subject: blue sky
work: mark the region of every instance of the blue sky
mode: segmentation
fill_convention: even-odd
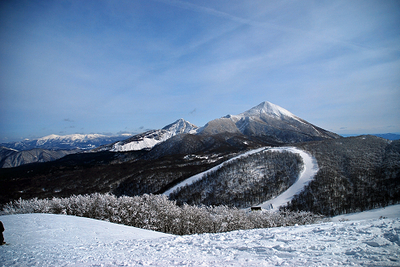
[[[187,1],[171,0],[87,1],[0,1],[0,142],[45,136],[51,134],[138,132],[148,129],[158,129],[181,118],[200,126],[213,119],[230,114],[238,114],[264,101],[269,101],[316,125],[340,134],[348,134],[400,132],[400,1],[394,1]]]

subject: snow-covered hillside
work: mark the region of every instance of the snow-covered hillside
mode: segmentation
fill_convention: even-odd
[[[377,215],[391,218],[340,222],[331,222],[312,225],[237,231],[225,233],[176,236],[84,218],[62,215],[38,214],[8,215],[0,217],[6,229],[4,235],[8,244],[0,247],[0,262],[2,266],[400,266],[399,248],[400,244],[400,204],[380,211]]]
[[[156,145],[167,140],[176,135],[181,134],[194,132],[198,127],[183,119],[179,119],[173,123],[168,125],[161,129],[157,130],[151,130],[131,137],[125,140],[106,145],[95,150],[102,151],[107,150],[115,152],[133,151],[138,150],[146,149],[150,149]]]
[[[287,151],[293,153],[299,154],[302,159],[304,164],[303,169],[296,181],[296,182],[280,195],[259,205],[261,207],[264,209],[278,210],[280,206],[285,206],[296,194],[300,193],[309,182],[313,179],[315,175],[318,171],[318,165],[316,159],[304,151],[294,147],[281,147],[275,148],[268,147],[264,147],[249,151],[226,161],[208,170],[188,178],[163,193],[168,196],[173,192],[186,185],[189,185],[203,178],[207,174],[221,168],[229,162],[233,162],[238,159],[244,157],[254,154],[259,153],[266,150],[275,151]]]
[[[208,170],[188,178],[176,185],[164,192],[163,194],[168,196],[173,192],[183,186],[192,184],[198,180],[203,178],[203,176],[210,172],[214,171],[220,168],[225,164],[229,162],[232,162],[242,157],[245,157],[252,154],[258,153],[267,149],[269,148],[267,147],[262,147],[264,148],[260,148],[252,150],[235,157],[228,160]]]
[[[211,121],[196,131],[200,134],[211,134],[226,133],[226,132],[238,134],[239,133],[249,136],[267,137],[278,142],[291,143],[335,138],[339,138],[339,135],[320,128],[296,116],[287,110],[275,104],[265,101],[250,109],[237,115],[229,115]]]

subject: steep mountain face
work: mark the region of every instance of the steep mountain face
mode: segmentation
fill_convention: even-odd
[[[92,149],[96,147],[114,142],[125,139],[128,135],[109,136],[105,135],[97,134],[78,134],[66,135],[62,136],[53,134],[38,139],[32,140],[26,140],[19,142],[5,143],[0,145],[8,148],[15,149],[19,151],[25,150],[29,150],[37,148],[45,149],[58,150],[78,149],[85,150]]]
[[[167,140],[176,135],[190,133],[195,131],[198,127],[183,119],[180,119],[175,122],[166,126],[159,130],[153,130],[140,134],[134,136],[125,140],[106,145],[94,150],[97,151],[108,151],[117,152],[132,151],[146,149],[151,149],[156,145]]]
[[[340,136],[336,134],[320,128],[294,115],[285,109],[282,108],[269,102],[264,102],[255,107],[238,115],[229,115],[209,122],[203,127],[198,129],[197,133],[203,135],[208,135],[226,132],[231,133],[240,133],[247,136],[264,137],[277,142],[290,143],[328,139],[339,138]]]
[[[46,162],[55,160],[63,157],[67,155],[81,152],[81,150],[52,150],[42,149],[38,148],[29,150],[19,151],[2,147],[0,150],[0,168],[9,168],[31,163]]]

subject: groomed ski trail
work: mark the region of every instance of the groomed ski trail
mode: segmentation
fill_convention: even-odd
[[[174,191],[180,187],[182,187],[186,185],[190,185],[198,180],[201,180],[206,173],[217,170],[223,166],[225,164],[235,160],[242,157],[245,157],[252,154],[258,153],[265,150],[269,149],[271,147],[261,147],[263,148],[254,149],[239,155],[224,162],[210,169],[190,177],[181,182],[163,193],[163,194],[168,196]]]
[[[222,167],[226,163],[228,163],[242,157],[244,157],[267,150],[272,151],[287,151],[298,154],[300,155],[304,163],[303,168],[298,178],[294,184],[281,194],[274,198],[257,205],[258,206],[264,209],[268,209],[274,211],[278,210],[282,206],[286,205],[296,194],[300,193],[307,184],[313,179],[319,168],[316,159],[309,154],[302,150],[294,147],[282,147],[274,148],[268,147],[258,148],[259,149],[252,150],[228,160],[208,170],[201,173],[195,175],[185,180],[168,190],[163,193],[163,194],[168,196],[175,190],[186,185],[189,185],[203,178],[203,176],[209,172],[217,170]]]
[[[293,199],[294,196],[302,191],[307,184],[314,178],[319,169],[316,159],[309,154],[304,151],[294,147],[283,147],[279,148],[273,148],[269,150],[274,151],[284,151],[282,150],[288,151],[299,154],[302,158],[304,164],[303,169],[300,174],[296,182],[280,195],[270,200],[264,202],[259,205],[258,206],[264,209],[268,209],[274,211],[278,210],[280,207],[284,206]]]

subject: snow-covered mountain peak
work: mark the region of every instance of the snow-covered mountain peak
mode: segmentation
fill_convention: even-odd
[[[278,142],[289,143],[309,141],[314,140],[318,140],[326,138],[338,138],[339,136],[333,133],[329,132],[311,124],[304,120],[296,116],[287,110],[277,105],[266,101],[244,112],[237,115],[230,115],[211,121],[197,130],[198,134],[213,134],[229,132],[230,133],[241,133],[248,136],[263,136]]]
[[[52,134],[47,136],[39,138],[38,141],[41,142],[45,142],[51,140],[87,140],[99,138],[106,137],[105,135],[97,134],[79,134],[61,135]]]
[[[106,147],[104,148],[114,152],[130,151],[146,149],[150,149],[156,145],[167,140],[172,137],[179,134],[191,133],[195,132],[199,128],[195,125],[181,118],[173,123],[168,125],[163,128],[159,130],[153,130],[137,135],[131,137],[123,141],[117,142]]]
[[[195,125],[181,118],[182,119],[179,119],[173,123],[166,126],[162,129],[164,130],[172,132],[174,132],[174,134],[187,133],[188,133],[199,128]]]
[[[47,143],[58,142],[64,143],[79,142],[85,142],[95,140],[95,139],[106,138],[107,136],[99,134],[80,134],[60,135],[52,134],[47,136],[37,139],[36,144],[36,146],[42,146]]]
[[[244,113],[239,114],[239,116],[244,117],[249,117],[267,115],[281,118],[282,117],[290,117],[297,120],[298,118],[290,112],[287,110],[279,106],[274,104],[267,101],[265,101],[247,111],[243,112]]]

